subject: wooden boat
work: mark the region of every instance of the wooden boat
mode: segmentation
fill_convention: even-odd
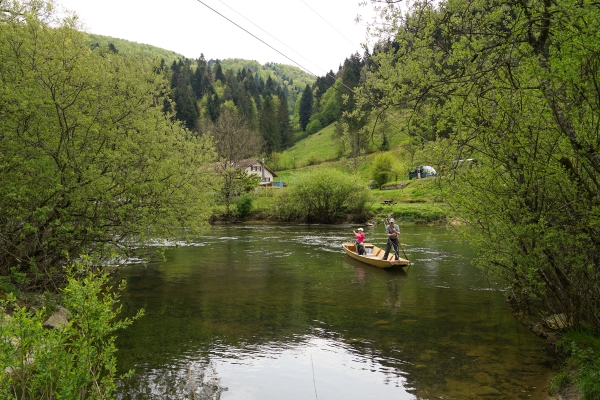
[[[410,264],[409,260],[400,257],[399,260],[395,260],[393,251],[388,255],[388,259],[384,261],[383,257],[386,251],[370,243],[364,243],[367,253],[363,255],[359,255],[356,251],[356,247],[355,243],[345,242],[342,245],[347,255],[355,259],[370,265],[381,268],[386,268],[394,266],[406,266]]]

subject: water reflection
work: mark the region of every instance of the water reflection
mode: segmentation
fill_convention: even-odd
[[[449,229],[404,227],[402,245],[414,265],[406,269],[383,270],[360,263],[342,254],[341,243],[352,238],[351,227],[312,226],[219,226],[192,246],[168,249],[165,261],[152,262],[147,269],[136,265],[124,270],[130,286],[122,299],[128,313],[144,306],[147,315],[118,337],[120,370],[137,369],[133,377],[121,383],[120,398],[198,398],[201,389],[207,398],[240,399],[302,399],[316,397],[354,399],[374,398],[385,399],[441,398],[474,399],[489,396],[501,398],[544,398],[546,379],[552,369],[552,360],[544,352],[544,344],[516,323],[506,310],[499,284],[489,280],[470,265],[471,251]],[[366,233],[371,242],[385,243],[383,229],[373,228]]]

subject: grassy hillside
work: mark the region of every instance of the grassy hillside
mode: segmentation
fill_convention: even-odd
[[[270,161],[270,165],[279,170],[295,169],[341,159],[347,155],[347,149],[344,151],[341,139],[341,132],[336,132],[337,123],[334,123],[317,132],[302,139],[303,132],[297,133],[297,137],[302,137],[293,146],[280,153],[275,154]],[[409,160],[410,157],[404,149],[405,144],[409,141],[408,135],[402,132],[388,130],[387,133],[390,149],[399,157],[400,161]],[[382,132],[379,128],[372,132],[370,127],[369,146],[369,155],[366,157],[367,161],[372,159],[379,151],[383,138]]]
[[[168,66],[174,61],[183,57],[182,55],[169,50],[164,49],[147,44],[143,44],[113,37],[94,34],[88,34],[90,46],[97,44],[102,47],[107,47],[112,43],[119,52],[128,52],[136,54],[140,54],[147,57],[155,59],[164,59]]]

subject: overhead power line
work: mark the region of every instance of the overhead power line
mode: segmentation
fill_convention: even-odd
[[[326,19],[322,16],[315,10],[303,0],[299,0],[304,4],[312,11],[330,26],[343,37],[351,44],[356,48],[361,48],[355,44],[349,39],[333,25]]]
[[[218,11],[208,5],[201,0],[196,0],[201,4],[220,16],[254,38],[278,53],[311,75],[319,78],[316,74],[311,71],[282,52],[252,33]],[[356,95],[356,91],[342,82],[341,85]],[[383,112],[386,111],[369,100],[368,102],[375,108]],[[330,72],[326,72],[326,76],[331,76],[335,83],[336,76]],[[257,25],[242,15],[242,17],[258,27]],[[337,91],[341,93],[336,87],[332,82],[332,87]],[[390,122],[391,125],[398,129],[401,128]],[[270,34],[259,27],[261,30],[270,35]],[[418,136],[425,140],[422,136],[417,133]],[[277,39],[282,44],[289,48],[289,47]],[[303,0],[300,0],[305,4],[310,8]],[[240,13],[234,10],[234,11],[240,15]],[[226,4],[219,0],[221,3]],[[227,6],[232,9],[231,7]]]
[[[288,46],[283,42],[249,19],[239,12],[221,0],[218,1],[246,20],[259,29],[268,35],[272,38],[277,41],[290,50],[320,70],[325,73],[327,73],[328,72],[324,70],[297,52],[292,48]]]
[[[280,51],[255,35],[227,17],[221,13],[209,6],[201,0],[196,0],[201,4],[236,26],[259,41],[278,53],[313,76],[317,76],[317,75]]]

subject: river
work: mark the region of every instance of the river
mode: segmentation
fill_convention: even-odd
[[[412,265],[404,269],[381,270],[358,262],[343,254],[341,242],[353,240],[352,226],[294,225],[214,225],[206,235],[187,245],[168,247],[162,256],[152,256],[147,266],[133,263],[122,270],[128,286],[121,299],[125,316],[143,307],[147,315],[119,334],[117,341],[120,373],[134,369],[133,376],[119,381],[118,399],[320,399],[546,399],[549,378],[557,367],[543,342],[517,323],[507,311],[501,285],[470,264],[474,254],[453,228],[442,227],[404,226],[400,240]],[[382,226],[365,227],[366,240],[382,247],[386,242]]]

